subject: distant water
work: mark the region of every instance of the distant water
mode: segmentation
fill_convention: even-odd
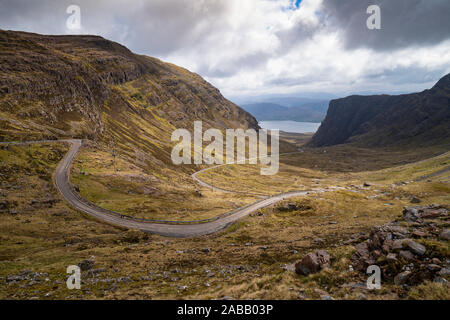
[[[284,121],[260,121],[259,124],[262,128],[270,130],[278,129],[281,131],[296,133],[314,133],[319,129],[320,123],[301,122],[291,121],[286,120]]]

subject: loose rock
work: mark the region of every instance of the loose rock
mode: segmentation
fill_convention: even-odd
[[[414,253],[414,254],[421,255],[425,254],[426,250],[425,246],[411,240],[407,240],[406,242],[406,246],[408,247],[410,251]]]
[[[397,285],[401,285],[405,284],[411,274],[411,272],[409,271],[405,271],[395,276],[394,281],[395,284]]]
[[[444,229],[439,235],[440,238],[446,240],[450,241],[450,229],[448,228],[446,229]]]
[[[308,275],[320,271],[321,269],[330,267],[331,261],[331,255],[325,250],[318,250],[314,253],[309,253],[304,256],[300,261],[295,264],[295,270],[297,274]]]

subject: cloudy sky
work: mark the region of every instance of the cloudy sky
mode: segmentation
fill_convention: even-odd
[[[135,52],[154,56],[180,65],[200,74],[220,89],[227,97],[239,99],[245,97],[270,94],[309,95],[320,92],[327,92],[338,96],[363,92],[410,92],[429,88],[442,76],[450,72],[450,0],[152,0],[61,0],[0,0],[0,29],[22,30],[46,34],[82,33],[97,34],[125,45]],[[74,4],[81,8],[81,29],[74,31],[67,29],[67,7]],[[378,5],[381,10],[381,30],[369,30],[365,24],[370,15],[366,12],[369,5]]]

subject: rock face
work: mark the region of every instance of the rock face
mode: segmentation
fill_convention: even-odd
[[[448,244],[448,235],[449,229],[445,228],[448,217],[448,207],[436,205],[404,208],[402,224],[408,226],[400,226],[398,221],[393,222],[380,226],[373,227],[367,237],[360,234],[352,236],[350,243],[361,242],[355,245],[355,251],[351,258],[352,265],[355,270],[365,273],[369,265],[377,265],[381,268],[383,279],[393,281],[396,285],[413,284],[418,283],[424,280],[432,280],[444,282],[448,281],[448,275],[443,271],[448,269],[450,262],[448,254]],[[431,241],[421,243],[417,242],[425,239]],[[419,235],[420,240],[411,238]],[[442,274],[446,274],[443,278]]]
[[[321,126],[308,145],[315,147],[328,146],[351,142],[363,146],[381,146],[412,143],[421,145],[442,144],[450,142],[450,89],[450,73],[444,77],[431,89],[418,93],[394,96],[387,95],[359,96],[355,95],[331,101],[329,107],[327,115]]]

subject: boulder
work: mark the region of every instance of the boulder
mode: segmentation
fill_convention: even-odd
[[[392,238],[392,234],[382,226],[380,227],[373,227],[370,232],[369,239],[369,249],[372,250],[382,249],[385,240],[391,240]]]
[[[303,257],[300,261],[295,264],[295,270],[297,274],[307,275],[318,272],[320,270],[320,266],[319,259],[317,255],[313,253],[309,253]]]
[[[435,210],[433,209],[425,209],[421,215],[422,220],[423,219],[431,219],[440,217],[445,215],[447,211],[444,209]]]
[[[419,213],[417,208],[413,207],[404,207],[403,212],[403,219],[406,221],[416,221],[420,218]]]
[[[441,270],[442,269],[441,266],[432,263],[428,265],[427,268],[429,270],[433,272],[437,272]]]
[[[439,235],[439,239],[440,238],[444,240],[450,241],[450,229],[448,228],[444,229]]]
[[[300,261],[295,264],[295,270],[297,274],[308,275],[319,271],[324,268],[329,268],[331,264],[331,260],[332,258],[330,254],[325,250],[318,250],[315,252],[306,254]]]
[[[414,260],[414,256],[410,251],[406,250],[402,250],[399,252],[399,256],[407,261],[409,261]]]
[[[436,258],[431,259],[431,262],[434,264],[441,264],[441,262],[438,258],[434,257]]]
[[[397,255],[394,253],[389,253],[386,257],[387,262],[391,263],[395,263],[397,260]]]
[[[450,275],[450,268],[442,268],[439,272],[438,274],[441,276],[446,276]]]
[[[355,269],[362,272],[366,272],[367,267],[370,265],[374,264],[374,259],[370,257],[369,250],[367,243],[361,243],[357,245],[356,246],[356,252],[351,256],[351,260]]]
[[[404,248],[405,245],[406,247],[406,241],[411,240],[412,239],[396,239],[398,240],[394,240],[391,247],[392,250],[399,250]]]
[[[355,234],[352,235],[350,239],[344,242],[345,245],[349,244],[358,243],[367,240],[369,237],[368,233],[362,232],[361,233]],[[313,241],[316,242],[316,240]]]
[[[424,255],[426,251],[426,247],[412,240],[406,240],[405,243],[406,243],[406,247],[413,253],[417,255]]]
[[[391,225],[387,227],[390,232],[392,233],[393,237],[397,239],[401,239],[406,238],[409,232],[407,228],[399,226]]]
[[[321,268],[329,268],[331,264],[331,255],[325,250],[319,250],[315,252],[318,258],[319,262]]]
[[[419,238],[423,238],[429,236],[428,233],[424,232],[420,230],[416,230],[412,233],[413,237]]]
[[[403,219],[406,221],[412,221],[412,222],[424,219],[430,219],[448,215],[448,210],[445,208],[438,205],[430,205],[428,206],[405,207],[404,206],[403,215]]]
[[[411,272],[409,271],[405,271],[400,273],[394,277],[394,283],[397,285],[402,285],[406,283],[411,274]]]

